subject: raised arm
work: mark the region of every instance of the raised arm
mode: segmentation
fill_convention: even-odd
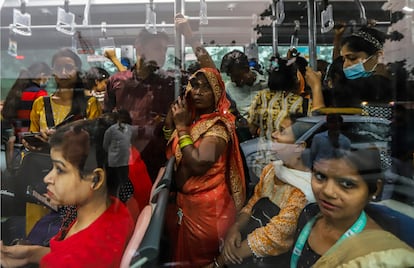
[[[177,31],[182,34],[185,38],[186,42],[190,44],[193,50],[194,54],[195,54],[200,65],[202,67],[216,68],[215,64],[211,57],[207,51],[203,46],[198,38],[194,35],[190,25],[187,18],[186,18],[180,13],[175,16],[175,23]]]
[[[107,49],[106,51],[105,49],[104,56],[106,57],[116,66],[119,71],[124,71],[128,69],[119,61],[120,60],[116,57],[115,50],[113,49]]]

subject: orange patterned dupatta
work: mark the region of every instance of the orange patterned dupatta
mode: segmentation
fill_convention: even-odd
[[[228,145],[227,181],[238,212],[244,206],[246,195],[245,178],[242,159],[237,136],[235,130],[235,117],[230,111],[230,101],[227,99],[225,89],[224,83],[219,72],[215,69],[211,68],[202,68],[191,77],[195,77],[200,72],[204,74],[213,90],[215,99],[216,109],[213,113],[202,115],[199,120],[192,125],[191,134],[193,141],[196,143],[198,139],[212,127],[219,122],[225,125],[231,140]],[[178,136],[175,130],[169,143],[173,142],[174,154],[177,160],[177,167],[180,162],[183,155],[178,145]],[[186,89],[186,95],[188,96],[190,91],[194,89],[189,82]],[[191,101],[187,97],[188,103],[194,117],[195,112]]]

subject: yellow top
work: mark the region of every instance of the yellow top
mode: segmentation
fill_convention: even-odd
[[[39,97],[34,101],[32,109],[30,115],[30,121],[31,121],[29,130],[33,132],[39,132],[40,130],[47,129],[47,125],[46,121],[43,97]],[[70,111],[71,107],[70,105],[60,105],[53,101],[53,98],[50,98],[54,122],[56,125],[63,121],[63,119],[67,116]],[[100,105],[95,97],[90,97],[87,104],[86,113],[88,119],[96,118],[100,116],[102,112]]]

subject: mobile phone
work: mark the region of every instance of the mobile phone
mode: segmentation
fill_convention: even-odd
[[[41,148],[48,146],[48,143],[41,140],[41,139],[37,137],[40,136],[40,132],[26,132],[22,134],[23,139],[30,145],[34,147]]]
[[[76,117],[72,114],[68,116],[63,120],[63,121],[53,127],[53,129],[56,129],[72,121],[76,120]]]
[[[40,193],[33,189],[33,187],[29,185],[30,186],[27,186],[26,194],[29,196],[33,198],[38,202],[52,210],[56,212],[58,211],[58,206],[51,203],[49,198],[46,197],[40,194]]]

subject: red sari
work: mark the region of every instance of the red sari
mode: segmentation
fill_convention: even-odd
[[[243,167],[234,125],[234,117],[229,111],[230,104],[225,95],[224,85],[219,74],[215,69],[203,68],[198,72],[203,72],[213,89],[217,109],[214,113],[202,115],[199,120],[192,124],[190,134],[196,148],[197,148],[205,136],[216,136],[224,139],[227,143],[226,149],[213,166],[203,175],[190,177],[177,194],[176,205],[176,217],[168,218],[174,229],[170,230],[175,237],[172,242],[174,252],[174,261],[177,266],[186,267],[200,267],[213,262],[214,257],[219,254],[219,248],[229,227],[234,223],[237,213],[245,203],[245,185]],[[178,169],[182,159],[182,154],[178,144],[178,136],[175,132],[169,143],[167,154],[168,158],[175,154]],[[187,93],[193,88],[188,83]],[[182,217],[178,216],[182,211]]]

